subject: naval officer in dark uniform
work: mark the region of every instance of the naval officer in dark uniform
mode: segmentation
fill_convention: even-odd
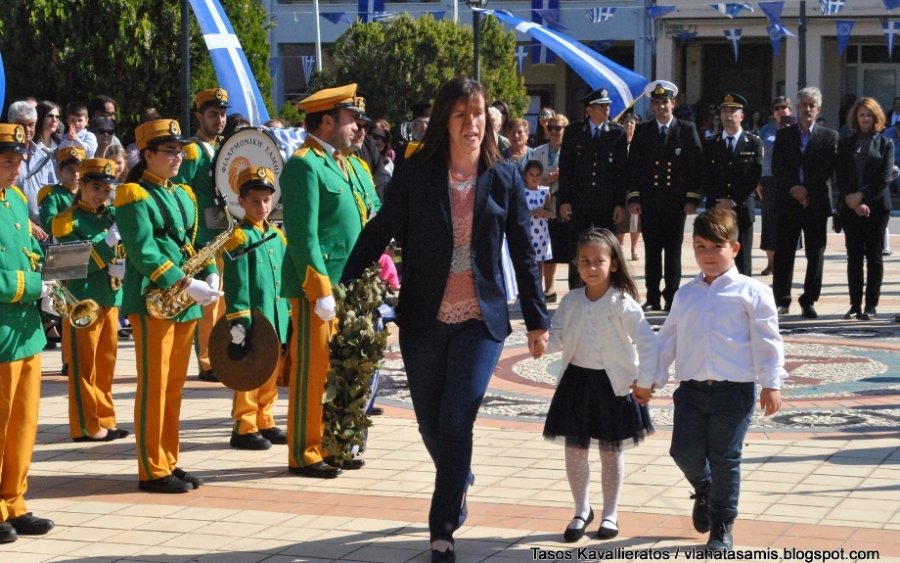
[[[660,80],[649,83],[644,94],[650,98],[655,119],[638,125],[633,136],[628,159],[626,181],[629,210],[632,214],[640,214],[645,243],[645,275],[647,290],[644,310],[661,310],[661,296],[668,311],[681,279],[681,253],[686,215],[695,213],[700,197],[698,182],[701,145],[694,123],[673,117],[677,87],[669,81]],[[664,275],[665,287],[660,293],[660,282]]]
[[[762,173],[762,142],[757,136],[742,130],[741,124],[744,118],[744,108],[748,101],[737,93],[725,93],[719,108],[723,131],[705,140],[702,154],[701,185],[706,196],[706,208],[732,209],[737,215],[739,251],[735,261],[739,273],[751,276],[751,262],[754,214],[754,194]]]
[[[561,220],[572,221],[573,248],[580,234],[589,228],[605,228],[613,231],[624,215],[625,196],[623,179],[626,151],[624,128],[609,120],[611,102],[607,89],[599,88],[581,99],[585,106],[586,119],[572,123],[566,129],[559,155],[559,189],[557,194]],[[583,286],[575,268],[570,268],[569,283],[570,288]]]

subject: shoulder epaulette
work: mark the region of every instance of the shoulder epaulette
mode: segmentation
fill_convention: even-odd
[[[10,189],[20,197],[23,202],[23,203],[28,204],[28,200],[27,196],[23,193],[19,187],[13,185],[8,188],[8,190]]]
[[[183,159],[185,161],[193,161],[197,160],[200,156],[200,150],[196,143],[191,143],[184,146],[183,149],[185,155]]]
[[[369,175],[373,175],[372,174],[371,170],[367,162],[355,154],[354,154],[349,157],[359,163],[363,168]]]
[[[277,227],[273,225],[270,225],[270,228],[278,234],[284,246],[288,245],[287,244],[287,239],[285,234],[282,230]]]
[[[224,248],[228,253],[238,248],[243,246],[246,242],[247,238],[246,234],[242,228],[236,228],[227,242],[224,247]]]
[[[184,191],[191,199],[195,203],[197,202],[196,197],[192,189],[189,185],[185,184],[176,184],[176,186]]]
[[[145,200],[150,197],[149,193],[140,185],[136,183],[128,183],[117,186],[116,190],[116,196],[113,204],[117,207],[121,207],[139,201]]]
[[[311,150],[316,156],[324,157],[325,152],[321,145],[312,138],[311,137],[307,137],[302,146],[298,150],[294,152],[292,156],[296,156],[302,158]]]
[[[296,157],[303,158],[308,151],[309,151],[309,147],[301,147],[295,151],[292,155],[292,157]]]
[[[67,209],[54,217],[51,223],[51,228],[53,236],[57,238],[65,237],[73,232],[75,217],[72,209]]]
[[[38,193],[37,200],[39,207],[43,202],[47,196],[51,195],[53,190],[53,185],[46,185],[40,189]]]

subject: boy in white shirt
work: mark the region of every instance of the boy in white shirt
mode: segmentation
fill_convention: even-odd
[[[80,146],[85,149],[87,158],[92,158],[97,150],[98,144],[96,136],[87,129],[88,123],[88,113],[87,106],[80,102],[69,102],[65,108],[66,135],[59,144],[57,148],[63,148],[72,145]]]
[[[739,249],[736,214],[732,211],[711,210],[698,215],[694,222],[693,241],[694,255],[702,272],[676,293],[671,311],[659,333],[659,385],[668,378],[668,367],[675,361],[675,376],[680,385],[673,395],[674,408],[673,431],[670,454],[694,489],[693,525],[699,533],[711,532],[706,547],[717,552],[733,550],[732,526],[737,514],[742,446],[752,416],[757,382],[763,388],[758,402],[768,417],[781,408],[780,388],[785,377],[783,343],[778,328],[778,317],[772,291],[769,287],[738,272],[734,261]],[[649,399],[649,389],[635,390],[639,398]]]

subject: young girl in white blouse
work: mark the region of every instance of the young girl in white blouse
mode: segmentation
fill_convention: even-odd
[[[575,264],[586,286],[569,292],[562,300],[552,320],[547,353],[562,350],[562,374],[548,412],[544,430],[544,438],[565,440],[566,472],[575,503],[575,514],[564,533],[566,542],[579,541],[594,518],[589,499],[590,470],[588,457],[591,443],[599,444],[603,506],[600,527],[594,538],[609,539],[618,535],[617,504],[624,477],[624,446],[638,443],[653,430],[647,407],[638,403],[631,393],[632,384],[648,388],[653,385],[657,366],[657,344],[655,335],[636,300],[637,290],[614,234],[606,229],[591,229],[582,234],[577,242]]]

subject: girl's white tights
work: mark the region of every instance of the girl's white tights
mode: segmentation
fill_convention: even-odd
[[[589,449],[567,446],[565,450],[566,472],[575,505],[575,515],[587,520],[590,510],[590,496],[589,492],[590,480]],[[601,482],[603,494],[603,509],[601,519],[608,519],[617,523],[617,504],[624,478],[624,454],[622,450],[613,450],[600,448],[601,468]],[[583,521],[574,519],[569,525],[570,529],[583,527]]]

